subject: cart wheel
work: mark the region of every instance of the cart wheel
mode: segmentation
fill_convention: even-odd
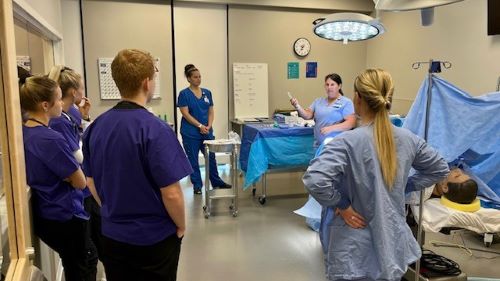
[[[252,191],[252,196],[255,197],[256,193],[256,188],[253,188]]]
[[[232,214],[233,217],[237,217],[238,215],[238,211],[233,211]]]
[[[259,203],[262,205],[264,205],[266,202],[266,197],[262,197],[262,196],[258,198]]]
[[[204,215],[205,219],[208,219],[210,215],[209,213],[205,213]]]

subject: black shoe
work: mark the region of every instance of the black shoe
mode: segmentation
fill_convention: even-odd
[[[197,195],[201,195],[202,193],[201,189],[194,189],[194,194]]]
[[[225,183],[224,184],[216,187],[216,188],[223,189],[228,189],[232,188],[232,185]]]

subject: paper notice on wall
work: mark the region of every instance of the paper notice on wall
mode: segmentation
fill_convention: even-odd
[[[28,56],[17,56],[17,65],[21,67],[22,67],[28,71],[31,72],[31,58]]]

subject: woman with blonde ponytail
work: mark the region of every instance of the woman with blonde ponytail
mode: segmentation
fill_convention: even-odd
[[[62,99],[63,103],[61,116],[50,119],[49,126],[54,130],[60,133],[65,139],[69,147],[78,163],[82,165],[83,159],[83,155],[80,144],[81,142],[82,116],[81,111],[77,108],[76,104],[80,104],[83,100],[88,105],[86,110],[83,114],[88,114],[88,110],[90,105],[84,94],[85,89],[82,76],[73,70],[65,66],[59,65],[55,65],[48,74],[49,78],[58,83],[62,93]],[[93,197],[88,187],[83,189],[85,210],[90,214],[90,226],[91,238],[97,249],[98,253],[101,253],[100,232],[100,212],[98,204]]]
[[[400,280],[410,264],[416,261],[421,255],[420,248],[406,223],[404,206],[405,192],[414,191],[430,186],[446,177],[449,171],[446,161],[432,148],[421,139],[404,129],[395,127],[389,122],[388,113],[391,107],[394,87],[391,75],[382,69],[367,69],[357,76],[354,85],[354,109],[360,120],[360,126],[352,131],[345,132],[328,143],[318,157],[312,160],[308,169],[303,178],[303,182],[310,193],[324,208],[321,225],[320,236],[325,256],[326,273],[328,280]],[[415,169],[416,173],[408,178],[410,168]],[[348,202],[346,207],[342,202]],[[340,211],[335,213],[337,207]]]
[[[31,202],[34,233],[45,243],[60,255],[64,269],[65,281],[96,281],[97,259],[96,250],[88,232],[89,218],[83,207],[83,190],[86,186],[85,176],[75,158],[72,151],[61,134],[50,128],[49,121],[53,118],[58,118],[61,114],[63,104],[61,90],[56,82],[46,77],[35,76],[26,78],[20,89],[20,99],[21,107],[26,115],[26,121],[23,125],[24,154],[26,166],[26,180],[31,189]]]

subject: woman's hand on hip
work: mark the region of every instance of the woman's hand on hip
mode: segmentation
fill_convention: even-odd
[[[341,216],[347,225],[351,227],[356,229],[363,228],[366,226],[365,219],[350,206],[348,208],[344,210],[337,208],[336,210],[336,214]]]

